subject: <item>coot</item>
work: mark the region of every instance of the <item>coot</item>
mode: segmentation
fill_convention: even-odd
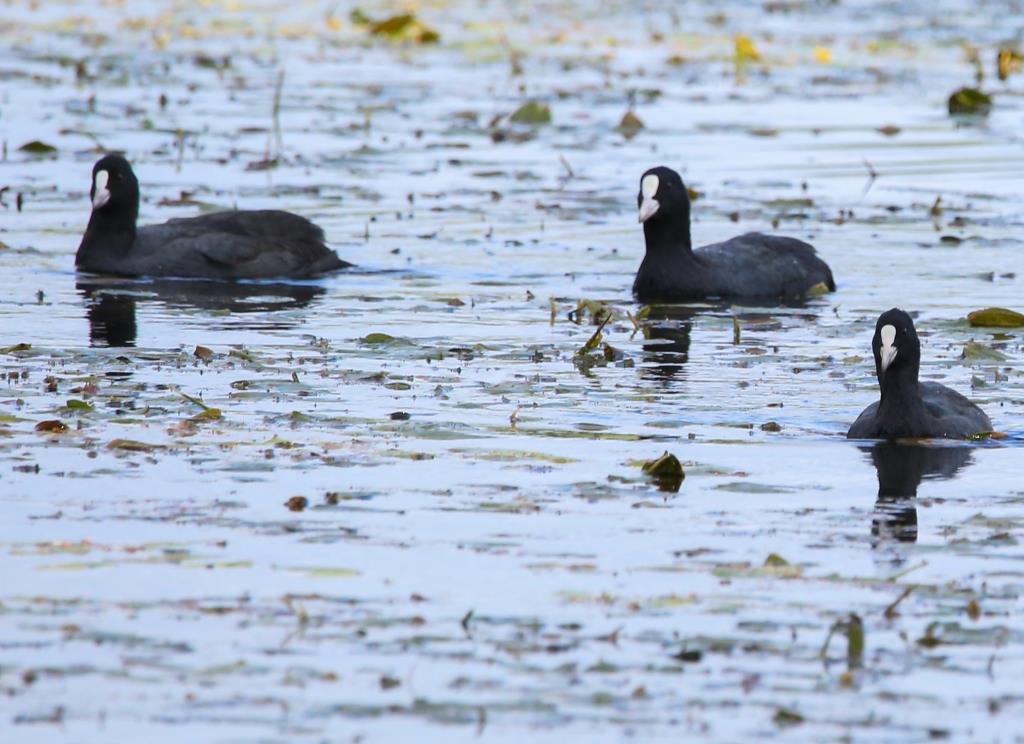
[[[91,193],[92,211],[88,225],[76,255],[76,268],[87,272],[111,275],[227,279],[308,278],[350,266],[324,245],[323,231],[304,217],[280,210],[227,211],[171,220],[162,224],[137,227],[139,184],[129,162],[119,155],[111,154],[100,159],[94,166]]]
[[[639,217],[645,233],[646,253],[633,285],[633,294],[642,302],[696,300],[717,297],[722,298],[753,297],[798,299],[806,296],[811,289],[834,291],[835,285],[830,268],[819,258],[811,245],[793,238],[751,233],[693,250],[690,232],[690,202],[686,187],[678,173],[668,167],[655,167],[642,174],[638,199]]]
[[[911,317],[901,309],[893,308],[883,313],[878,319],[872,342],[876,371],[881,392],[880,400],[867,407],[849,429],[847,436],[852,439],[942,438],[961,438],[992,430],[991,420],[981,409],[956,391],[935,382],[919,382],[920,342]]]

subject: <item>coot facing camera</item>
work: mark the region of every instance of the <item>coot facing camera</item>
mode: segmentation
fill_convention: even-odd
[[[872,346],[881,399],[867,407],[849,429],[847,436],[852,439],[954,438],[962,438],[992,430],[992,422],[980,408],[958,392],[936,382],[919,382],[920,342],[910,315],[900,309],[894,308],[883,313],[877,321]]]

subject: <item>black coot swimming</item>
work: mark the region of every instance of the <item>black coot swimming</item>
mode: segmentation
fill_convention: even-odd
[[[811,245],[793,238],[750,233],[693,250],[690,232],[690,202],[687,190],[679,174],[667,167],[655,167],[642,174],[638,199],[639,220],[643,225],[647,251],[633,284],[633,294],[642,302],[699,300],[709,298],[761,297],[795,299],[805,297],[811,289],[834,291],[835,285],[830,268],[819,258]]]
[[[991,420],[979,407],[954,390],[935,382],[919,382],[920,342],[911,317],[901,309],[893,308],[883,313],[878,319],[872,342],[875,365],[881,393],[880,400],[867,407],[849,429],[847,436],[852,439],[961,438],[992,430]]]
[[[226,279],[308,278],[350,266],[324,245],[323,231],[304,217],[280,210],[227,211],[171,220],[162,224],[137,227],[139,184],[129,162],[119,155],[109,154],[94,165],[91,193],[92,210],[89,222],[76,255],[76,268],[85,272],[133,277],[139,276]]]

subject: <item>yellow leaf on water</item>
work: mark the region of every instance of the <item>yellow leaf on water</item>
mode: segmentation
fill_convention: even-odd
[[[812,51],[815,61],[821,64],[830,64],[832,61],[832,56],[831,52],[828,48],[821,46],[815,46]]]
[[[744,35],[738,35],[734,38],[735,54],[735,58],[737,62],[752,62],[761,60],[760,55],[752,39]]]

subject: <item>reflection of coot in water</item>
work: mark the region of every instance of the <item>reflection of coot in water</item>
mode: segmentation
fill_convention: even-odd
[[[193,310],[228,313],[232,316],[230,327],[254,330],[270,330],[291,327],[296,321],[253,317],[251,322],[238,323],[236,316],[304,308],[326,291],[321,286],[283,283],[233,283],[175,280],[105,282],[96,280],[78,282],[77,287],[85,299],[90,329],[90,344],[96,346],[134,346],[137,331],[136,318],[136,304],[149,302],[184,311]],[[211,326],[218,327],[217,319],[211,317]]]
[[[643,346],[644,358],[649,364],[644,366],[644,375],[667,382],[672,380],[683,371],[689,359],[690,339],[693,317],[699,313],[695,310],[681,306],[652,306],[643,328],[644,340]]]
[[[665,166],[647,170],[642,176],[638,198],[639,220],[643,225],[645,240],[645,256],[634,281],[633,293],[641,301],[683,302],[714,297],[729,298],[743,297],[786,298],[804,297],[815,287],[834,291],[835,285],[831,271],[812,246],[795,238],[749,233],[693,250],[690,229],[690,202],[687,190],[678,173]]]
[[[880,442],[872,447],[862,449],[869,453],[877,472],[878,482],[878,493],[872,525],[872,534],[881,537],[890,537],[902,542],[913,542],[917,540],[918,526],[917,510],[913,500],[916,496],[919,485],[924,478],[951,479],[960,469],[969,465],[972,460],[972,450],[967,447],[933,447],[885,442]]]
[[[75,263],[78,270],[98,274],[133,277],[138,276],[225,279],[260,279],[309,278],[349,266],[324,244],[323,231],[307,219],[282,210],[227,211],[171,220],[161,224],[138,227],[139,185],[129,161],[118,155],[106,155],[94,165],[91,192],[92,210],[89,222],[76,255]]]

